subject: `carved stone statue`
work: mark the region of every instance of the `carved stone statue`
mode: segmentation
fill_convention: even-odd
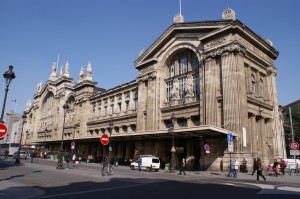
[[[79,74],[79,78],[77,82],[80,82],[84,80],[84,66],[81,66],[81,68]]]
[[[65,66],[65,71],[64,76],[69,77],[70,76],[69,73],[69,63],[68,60]]]
[[[87,69],[87,80],[93,81],[92,80],[92,69],[91,64],[92,63],[88,62]]]
[[[56,74],[57,68],[56,61],[54,61],[52,67],[52,73],[55,72]]]
[[[42,81],[40,81],[37,86],[37,92],[40,92],[42,87]]]
[[[56,78],[57,76],[57,65],[56,61],[54,61],[52,66],[52,70],[50,75],[50,79],[52,80]]]
[[[62,65],[60,69],[60,76],[64,75],[63,74],[64,66]]]
[[[186,97],[194,96],[193,90],[194,84],[193,80],[192,75],[188,75],[187,80],[185,85],[186,93]]]
[[[177,79],[174,79],[173,83],[173,87],[171,91],[171,93],[172,99],[179,99],[179,84]]]

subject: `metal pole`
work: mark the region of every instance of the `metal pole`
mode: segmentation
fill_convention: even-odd
[[[61,145],[59,154],[58,161],[56,169],[63,169],[63,145],[64,131],[64,127],[65,123],[66,111],[64,107],[64,116],[63,123],[62,132]]]
[[[22,129],[20,137],[19,146],[16,159],[15,162],[15,164],[20,164],[20,152],[21,148],[22,140],[23,131],[26,117],[25,113],[22,117],[23,119]]]
[[[4,116],[5,108],[6,101],[7,97],[8,89],[9,91],[8,86],[6,86],[5,93],[5,95],[3,104],[1,116],[0,121],[0,123],[4,123],[3,116]]]
[[[289,107],[289,112],[290,122],[291,128],[292,138],[293,143],[294,141],[294,132],[293,127],[292,116],[291,107]],[[296,155],[294,155],[295,164],[297,167]],[[298,173],[297,174],[298,176]]]

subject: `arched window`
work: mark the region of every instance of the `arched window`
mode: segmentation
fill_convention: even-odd
[[[175,74],[175,62],[174,61],[170,64],[169,69],[169,77],[173,77]]]
[[[42,111],[41,116],[43,118],[49,117],[53,115],[54,113],[54,96],[52,92],[49,92],[44,99],[42,104],[41,111]]]
[[[199,100],[200,92],[200,88],[199,67],[200,65],[196,55],[193,51],[187,50],[179,53],[171,57],[167,62],[168,71],[168,75],[166,81],[166,97],[167,101],[171,101],[173,99],[180,99],[185,98],[187,94],[187,89],[189,92],[189,96],[195,95]],[[189,80],[189,84],[187,86],[188,75],[193,80]],[[179,73],[175,73],[176,70]]]

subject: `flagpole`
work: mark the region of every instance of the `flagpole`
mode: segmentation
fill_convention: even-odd
[[[57,64],[57,68],[59,65],[58,66],[59,63],[59,54],[58,52]]]
[[[17,112],[16,113],[17,109],[17,101],[15,99],[15,107],[14,111],[15,115]]]

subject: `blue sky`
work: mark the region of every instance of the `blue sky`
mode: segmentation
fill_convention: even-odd
[[[48,80],[51,70],[52,63],[57,59],[59,52],[59,67],[69,61],[71,77],[77,82],[81,65],[87,66],[88,61],[92,62],[93,74],[93,80],[98,82],[97,86],[108,89],[135,79],[138,74],[133,63],[138,57],[140,51],[149,47],[173,22],[173,18],[179,11],[179,0],[32,0],[0,0],[0,73],[3,74],[7,70],[9,65],[13,65],[16,76],[9,89],[6,107],[6,112],[15,108],[16,103],[12,103],[13,98],[17,100],[17,112],[22,112],[28,99],[32,101],[38,82],[42,80],[44,84]],[[263,37],[271,40],[274,47],[281,53],[275,63],[278,70],[277,83],[279,102],[283,106],[300,99],[300,62],[300,55],[299,51],[300,41],[299,13],[300,1],[293,0],[182,0],[182,14],[185,18],[185,22],[221,19],[222,12],[229,7],[235,11],[237,18]],[[5,87],[5,81],[1,74],[0,83],[0,104],[2,109]]]

